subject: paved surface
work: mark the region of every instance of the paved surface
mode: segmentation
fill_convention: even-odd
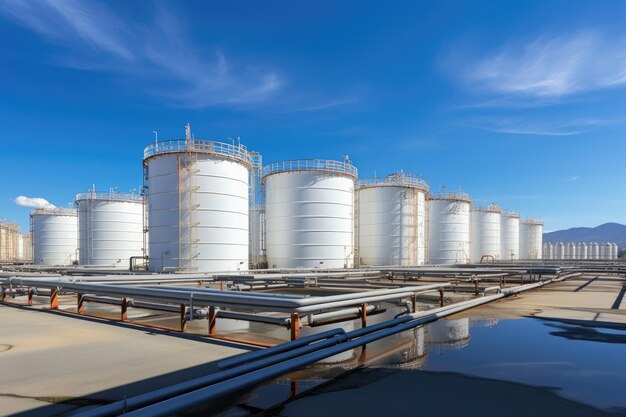
[[[80,405],[88,405],[122,399],[124,394],[129,396],[214,371],[217,366],[212,362],[247,350],[232,344],[169,334],[165,332],[121,324],[117,325],[88,318],[69,317],[45,311],[0,305],[0,415],[10,415],[23,412],[30,416],[46,416],[64,414]]]
[[[501,300],[473,310],[464,315],[479,315],[483,313],[490,316],[505,318],[510,317],[529,316],[545,318],[554,318],[595,322],[619,323],[626,324],[626,278],[622,277],[591,274],[574,278],[558,283],[551,284],[538,290],[534,290]]]

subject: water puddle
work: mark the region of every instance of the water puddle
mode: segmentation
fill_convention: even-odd
[[[332,367],[314,366],[259,387],[240,398],[237,406],[218,414],[224,416],[254,415],[264,409],[264,415],[287,416],[325,415],[330,416],[362,415],[414,415],[418,409],[421,415],[479,415],[614,416],[626,414],[626,326],[617,324],[606,326],[569,320],[525,318],[505,319],[467,317],[453,320],[444,320],[370,344],[365,351],[354,350],[354,360]]]

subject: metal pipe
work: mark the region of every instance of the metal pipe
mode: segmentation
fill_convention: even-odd
[[[130,417],[150,417],[169,416],[190,408],[255,385],[264,381],[301,368],[315,362],[398,333],[435,321],[442,317],[503,297],[503,293],[462,303],[454,308],[446,307],[435,309],[436,313],[428,312],[417,313],[411,316],[422,315],[418,320],[407,316],[381,323],[386,326],[376,325],[357,330],[299,349],[288,352],[294,358],[278,362],[271,366],[266,366],[241,375],[174,397],[125,414]],[[248,365],[259,365],[261,361],[256,361]],[[247,365],[229,370],[234,371]],[[313,350],[307,354],[303,352],[307,350]]]
[[[361,308],[351,308],[347,309],[317,314],[313,315],[309,315],[307,321],[309,325],[326,320],[338,318],[351,315],[358,314],[361,312]],[[373,305],[368,305],[366,309],[367,313],[374,311],[377,307]]]

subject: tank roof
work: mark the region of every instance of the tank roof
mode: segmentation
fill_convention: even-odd
[[[78,193],[75,198],[76,202],[87,200],[113,201],[126,202],[143,202],[143,196],[132,193],[127,193],[114,191],[104,192],[89,191],[84,193]]]
[[[346,175],[357,178],[358,174],[357,168],[350,161],[342,161],[319,159],[302,159],[298,160],[286,160],[272,163],[263,167],[262,172],[262,178],[276,173],[302,171],[316,171]]]
[[[385,177],[379,177],[368,179],[363,179],[358,181],[357,189],[385,186],[388,187],[399,187],[414,188],[422,190],[426,192],[429,190],[428,183],[424,180],[420,178],[412,176],[413,175],[402,173],[397,173],[395,174],[391,174]]]
[[[534,218],[526,218],[521,220],[521,223],[526,224],[530,224],[539,225],[543,226],[544,224],[543,220]]]
[[[502,210],[497,203],[493,203],[486,206],[482,205],[474,205],[472,206],[471,211],[491,212],[492,213],[502,213]]]
[[[38,208],[30,211],[30,216],[41,215],[49,215],[70,216],[78,216],[78,211],[73,208],[59,208],[53,207],[55,208]]]
[[[431,192],[429,195],[429,200],[443,200],[458,201],[462,202],[471,203],[472,201],[470,195],[463,192],[459,191],[457,192]]]
[[[502,216],[516,218],[520,218],[520,214],[518,211],[514,210],[506,210],[502,209],[501,212]]]
[[[248,151],[246,147],[240,144],[236,145],[217,141],[196,139],[171,139],[173,140],[158,141],[147,146],[144,150],[144,161],[156,156],[165,154],[182,153],[194,153],[214,155],[240,161],[250,166],[254,166],[254,153]]]

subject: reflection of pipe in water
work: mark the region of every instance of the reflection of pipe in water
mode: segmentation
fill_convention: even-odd
[[[463,318],[459,319],[453,320],[442,319],[428,325],[428,339],[429,343],[444,344],[459,348],[465,347],[469,342],[470,337],[469,326],[469,318]]]

